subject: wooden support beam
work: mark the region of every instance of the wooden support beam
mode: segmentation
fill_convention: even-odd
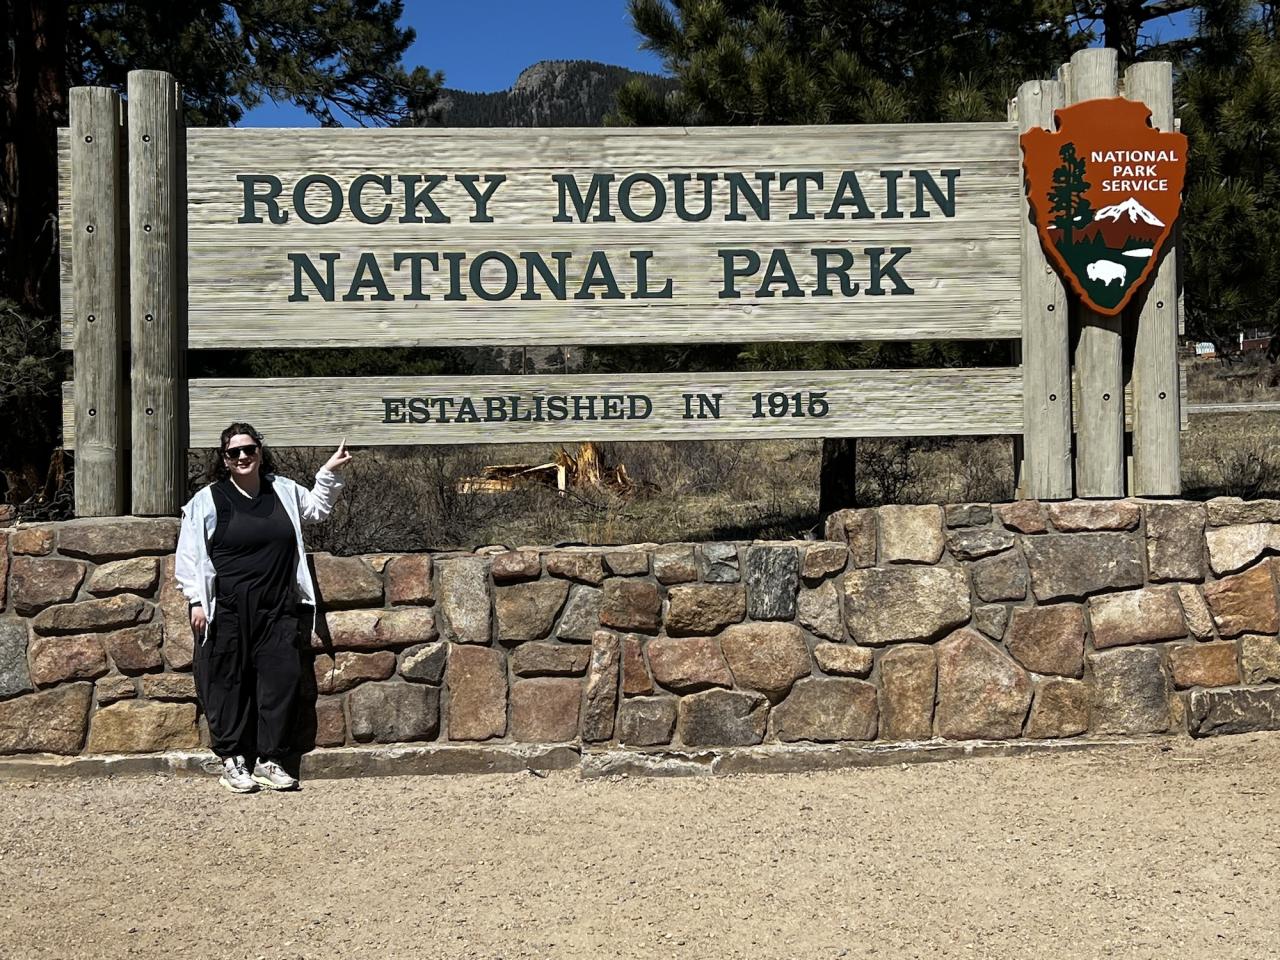
[[[128,447],[126,418],[128,405],[123,349],[126,309],[124,279],[124,245],[126,241],[126,202],[121,99],[114,90],[98,87],[75,87],[70,90],[70,139],[72,248],[73,252],[72,297],[74,313],[83,320],[74,327],[76,451],[75,513],[79,516],[117,516],[126,513],[125,463]]]
[[[178,132],[181,97],[171,75],[160,71],[130,71],[128,78],[128,102],[131,354],[132,368],[132,510],[139,515],[175,514],[185,498],[185,468],[184,411],[179,400],[180,358],[186,344],[180,341],[182,293],[179,288],[180,262],[184,255],[181,208],[185,205],[185,183],[179,181],[181,143]]]

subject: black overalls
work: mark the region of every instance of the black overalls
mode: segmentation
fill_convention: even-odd
[[[297,644],[296,583],[298,556],[294,525],[268,479],[264,477],[257,497],[245,497],[228,478],[212,485],[218,520],[208,548],[216,575],[214,614],[203,643],[196,646],[193,668],[200,699],[207,718],[214,752],[222,758],[242,754],[252,763],[254,758],[277,760],[289,751],[292,720],[301,667]]]

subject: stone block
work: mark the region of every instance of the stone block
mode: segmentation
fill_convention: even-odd
[[[602,558],[599,553],[569,551],[549,553],[546,558],[546,568],[549,575],[597,586],[605,581],[605,572]]]
[[[1247,634],[1240,637],[1240,663],[1244,684],[1254,684],[1272,682],[1280,682],[1280,640],[1273,636]]]
[[[1219,497],[1208,500],[1205,505],[1207,520],[1211,526],[1222,526],[1235,524],[1272,523],[1280,522],[1280,500],[1270,499],[1245,500],[1235,497]]]
[[[505,658],[501,652],[490,648],[469,646],[456,646],[450,652],[445,680],[449,691],[447,734],[450,740],[484,740],[505,735],[507,723],[507,679]]]
[[[1276,593],[1272,573],[1272,560],[1267,560],[1242,573],[1226,577],[1204,586],[1203,593],[1219,633],[1224,638],[1230,638],[1246,632],[1273,634],[1280,632],[1280,612],[1277,608]]]
[[[648,657],[653,676],[659,684],[679,693],[691,692],[715,686],[730,687],[733,683],[733,677],[722,653],[719,641],[713,638],[675,638],[659,636],[648,643]]]
[[[399,674],[407,680],[432,684],[442,683],[450,646],[447,641],[437,641],[409,647],[401,654],[399,660]]]
[[[162,650],[164,660],[170,669],[182,670],[191,668],[194,650],[194,638],[191,626],[188,600],[177,586],[174,576],[174,556],[168,556],[161,560],[161,575],[158,608],[164,627],[164,636]]]
[[[121,593],[133,593],[141,595],[150,596],[155,589],[159,580],[160,560],[155,557],[138,557],[106,563],[96,568],[90,577],[87,588],[90,593],[100,596]]]
[[[1147,647],[1111,649],[1090,654],[1086,658],[1093,678],[1091,707],[1092,733],[1130,735],[1166,732],[1172,723],[1170,681],[1159,650]]]
[[[974,562],[970,569],[975,591],[979,599],[989,603],[1022,600],[1026,596],[1028,581],[1027,571],[1020,552],[1016,549]]]
[[[116,674],[110,674],[95,681],[94,690],[97,703],[99,707],[122,700],[133,699],[137,696],[136,682],[132,677]]]
[[[92,692],[92,683],[78,682],[0,702],[0,755],[35,752],[68,755],[78,753],[85,740]]]
[[[1080,605],[1067,603],[1041,607],[1016,608],[1013,612],[1007,647],[1014,659],[1026,669],[1035,673],[1075,678],[1082,677],[1085,634],[1084,608]]]
[[[383,569],[386,585],[387,602],[391,605],[421,605],[430,604],[433,600],[432,563],[430,555],[424,554],[410,554],[391,557]]]
[[[1036,500],[1023,500],[997,506],[997,513],[1000,523],[1007,528],[1023,534],[1042,534],[1048,530],[1042,505]]]
[[[1003,639],[1009,617],[1009,611],[1007,607],[1001,604],[986,604],[975,608],[973,612],[974,626],[990,638],[997,640]]]
[[[732,625],[720,635],[720,646],[737,687],[758,691],[775,703],[783,699],[797,680],[810,674],[812,667],[803,632],[793,624],[760,622]]]
[[[856,568],[875,567],[877,560],[877,535],[876,510],[869,508],[845,509],[834,512],[826,519],[825,536],[827,540],[847,543],[849,550],[849,562]]]
[[[924,740],[932,737],[937,675],[936,655],[933,648],[920,645],[895,646],[885,652],[880,661],[880,681],[881,691],[879,736],[886,740]]]
[[[666,619],[666,630],[673,635],[713,634],[730,624],[741,622],[745,618],[747,609],[746,594],[740,586],[731,584],[690,584],[671,587],[668,592],[669,603]]]
[[[151,620],[154,606],[137,596],[128,593],[108,598],[88,600],[46,608],[36,615],[33,621],[35,632],[42,634],[65,634],[102,632],[136,625]]]
[[[318,700],[315,704],[315,722],[314,745],[318,747],[333,747],[345,745],[346,740],[346,723],[342,697],[330,697]]]
[[[991,523],[993,518],[992,504],[986,503],[948,504],[944,509],[944,515],[945,523],[948,528],[959,528],[983,526]]]
[[[764,738],[769,708],[767,699],[761,694],[748,691],[716,690],[712,689],[682,697],[679,701],[677,727],[679,737],[686,746],[746,746],[759,744]]]
[[[746,550],[746,580],[748,612],[753,620],[792,620],[796,613],[796,596],[799,585],[800,563],[799,551],[795,547],[753,546]]]
[[[662,584],[673,584],[691,582],[697,579],[698,571],[694,545],[685,543],[661,545],[654,550],[653,559],[653,570],[655,578]]]
[[[396,670],[396,656],[388,651],[365,653],[341,651],[333,655],[323,654],[316,657],[314,663],[314,675],[317,691],[321,694],[340,693],[351,689],[364,682],[388,679]]]
[[[1032,588],[1039,602],[1079,599],[1098,592],[1143,586],[1145,577],[1144,566],[1145,546],[1136,533],[1096,533],[1060,534],[1025,538],[1023,546],[1030,572]]]
[[[840,605],[839,593],[835,580],[826,580],[813,589],[801,589],[797,599],[797,609],[796,618],[798,622],[816,636],[833,641],[841,641],[844,637],[844,623]]]
[[[1193,584],[1182,584],[1177,587],[1179,600],[1182,607],[1185,621],[1191,634],[1201,640],[1212,638],[1214,634],[1213,617],[1199,587]]]
[[[1137,503],[1124,500],[1075,500],[1048,504],[1047,510],[1050,521],[1059,532],[1127,531],[1136,529],[1141,519],[1141,509]]]
[[[728,583],[735,583],[740,581],[740,572],[737,545],[729,543],[712,543],[701,546],[701,567],[702,579],[707,582]]]
[[[1020,735],[1032,696],[1031,682],[1024,670],[992,643],[975,631],[966,629],[957,631],[938,644],[938,690],[936,725],[938,735],[948,739],[1012,739]]]
[[[58,549],[63,555],[80,557],[100,562],[105,560],[129,558],[142,554],[170,554],[175,551],[181,522],[177,517],[148,518],[126,517],[122,518],[86,518],[69,521],[58,525]]]
[[[29,645],[30,675],[32,682],[39,687],[51,686],[68,680],[79,679],[93,679],[109,673],[109,668],[102,645],[96,635],[64,637],[35,637]]]
[[[651,633],[658,631],[662,621],[662,599],[657,585],[648,581],[625,579],[613,579],[606,582],[603,589],[600,619],[602,626],[624,631]]]
[[[348,697],[351,737],[358,742],[395,743],[430,740],[437,736],[439,729],[440,687],[389,681],[378,683],[367,683],[353,690]]]
[[[1234,685],[1240,682],[1240,672],[1235,641],[1218,641],[1174,646],[1169,651],[1169,665],[1175,689],[1184,689],[1195,687],[1218,687]]]
[[[619,636],[608,631],[602,630],[596,633],[592,641],[590,666],[582,700],[581,731],[582,739],[587,742],[602,742],[612,738],[618,699],[619,671],[621,652]]]
[[[158,619],[149,623],[99,635],[99,639],[111,661],[121,673],[135,674],[159,669],[162,665],[161,649],[164,636],[163,622]]]
[[[160,673],[143,675],[141,679],[142,696],[147,699],[169,701],[196,701],[197,691],[192,674]]]
[[[617,550],[605,553],[604,558],[605,565],[609,573],[616,576],[642,576],[647,574],[649,569],[648,555],[646,551],[639,549],[634,550]]]
[[[326,610],[321,613],[321,620],[311,638],[312,649],[379,649],[382,645],[377,634],[378,626],[382,611],[375,609],[356,609],[352,610]]]
[[[1095,648],[1102,649],[1115,646],[1157,642],[1182,638],[1188,634],[1175,587],[1154,587],[1089,598],[1088,604]]]
[[[644,639],[637,635],[624,635],[621,641],[621,670],[623,695],[627,697],[647,695],[654,692],[653,678],[646,660],[643,647]]]
[[[1194,690],[1189,695],[1189,723],[1191,734],[1198,737],[1218,735],[1280,730],[1280,687],[1260,688],[1240,688]]]
[[[550,635],[552,627],[568,596],[569,584],[563,580],[548,579],[495,587],[495,606],[499,639],[505,642],[521,642],[544,638]]]
[[[677,719],[677,698],[664,696],[653,697],[645,696],[624,700],[620,706],[617,719],[617,740],[625,746],[656,746],[670,743]]]
[[[864,678],[870,674],[874,661],[873,650],[843,643],[820,643],[815,646],[813,653],[817,665],[824,673],[836,675]]]
[[[1015,535],[1008,531],[995,528],[974,528],[949,531],[946,536],[946,544],[953,557],[962,560],[976,560],[997,554],[1010,549],[1016,542]]]
[[[458,643],[488,644],[492,633],[489,587],[489,560],[470,556],[437,560],[440,595],[437,607],[442,613],[441,629],[446,637]]]
[[[517,676],[524,677],[581,675],[585,672],[591,658],[591,648],[578,644],[567,644],[536,641],[522,644],[513,650],[510,657],[512,672]]]
[[[0,700],[33,690],[27,656],[29,637],[28,625],[24,620],[13,618],[0,618]]]
[[[550,743],[570,741],[578,737],[581,702],[581,680],[566,678],[540,678],[515,681],[511,690],[511,737],[520,742]]]
[[[945,543],[942,526],[943,515],[940,507],[935,505],[892,505],[878,508],[877,513],[880,537],[880,550],[883,563],[907,563],[934,564],[940,560]]]
[[[1269,524],[1249,524],[1207,528],[1205,538],[1211,568],[1218,575],[1236,573],[1251,565],[1266,553],[1274,553],[1280,546],[1280,528]]]
[[[526,580],[537,579],[541,574],[541,556],[536,550],[514,550],[494,554],[491,560],[491,571],[495,583],[505,583]]]
[[[1141,506],[1145,515],[1149,579],[1154,582],[1203,580],[1205,575],[1204,564],[1205,511],[1203,505],[1196,503],[1171,503],[1147,502]]]
[[[194,703],[164,703],[149,701],[129,700],[98,709],[93,715],[86,752],[94,754],[146,753],[180,749],[191,749],[199,746],[199,735],[196,720],[196,707]]]
[[[438,637],[433,610],[420,607],[402,607],[384,611],[377,611],[378,615],[375,630],[375,636],[379,645],[385,647],[397,647],[433,641]]]
[[[824,742],[873,740],[876,735],[878,719],[877,692],[875,685],[860,680],[847,678],[819,678],[811,677],[799,680],[784,701],[773,708],[771,715],[772,733],[776,739],[786,742],[805,740]]]
[[[603,594],[601,589],[576,583],[570,590],[567,602],[556,631],[556,636],[562,640],[581,643],[590,642],[596,630],[600,629],[600,616]]]
[[[30,616],[51,605],[69,602],[75,598],[85,577],[86,565],[76,560],[22,556],[16,556],[11,560],[9,598],[16,612],[25,616]]]
[[[0,528],[0,613],[7,607],[7,589],[10,560],[9,553],[10,531]],[[1,509],[9,505],[0,505]]]
[[[1077,736],[1086,732],[1089,724],[1089,692],[1087,686],[1080,681],[1054,677],[1036,682],[1034,698],[1026,726],[1025,736],[1033,739],[1064,738]]]
[[[875,646],[891,643],[934,639],[969,621],[971,615],[969,585],[963,570],[956,567],[927,567],[900,566],[854,570],[844,575],[844,609],[848,631],[857,643]]]
[[[323,608],[332,609],[382,605],[384,595],[383,578],[360,557],[338,557],[324,553],[312,554],[314,578],[320,604]]]
[[[849,560],[849,549],[847,543],[827,541],[809,543],[804,549],[801,574],[806,580],[821,579],[843,571]]]
[[[45,556],[52,552],[55,540],[55,526],[50,523],[30,526],[21,526],[11,529],[9,539],[13,556]]]

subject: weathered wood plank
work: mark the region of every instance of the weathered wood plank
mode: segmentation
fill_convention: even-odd
[[[180,140],[176,132],[180,99],[173,77],[161,71],[131,71],[128,76],[129,212],[132,416],[132,512],[141,515],[176,514],[185,495],[185,443],[178,392],[181,294],[179,290],[178,258],[184,254],[179,206],[183,201],[183,184],[178,182]]]
[[[1075,365],[1079,371],[1080,394],[1078,404],[1075,491],[1079,497],[1118,497],[1124,495],[1125,475],[1122,345],[1122,318],[1107,317],[1081,306],[1078,311],[1080,334],[1075,353]],[[1070,67],[1070,102],[1115,96],[1117,91],[1117,52],[1108,48],[1089,48],[1073,54]]]
[[[1050,499],[1069,498],[1072,492],[1070,338],[1068,300],[1061,280],[1045,256],[1024,195],[1022,226],[1022,360],[1025,373],[1024,406],[1024,441],[1025,473],[1022,494],[1029,497]],[[1035,81],[1021,85],[1017,100],[1019,129],[1023,132],[1036,127],[1054,129],[1054,110],[1065,105],[1066,92],[1061,82]]]
[[[1181,494],[1178,368],[1177,353],[1177,253],[1175,237],[1137,304],[1133,369],[1133,494],[1141,496],[1173,496]],[[1125,74],[1125,96],[1145,103],[1152,111],[1152,124],[1157,130],[1172,131],[1173,122],[1172,65],[1166,61],[1130,65]]]
[[[126,513],[125,458],[128,446],[126,424],[128,401],[123,350],[127,306],[125,302],[123,250],[126,222],[125,197],[126,193],[120,96],[114,90],[100,87],[73,87],[70,92],[70,134],[67,153],[76,175],[70,184],[70,196],[60,196],[60,205],[69,210],[77,230],[62,242],[72,251],[76,268],[68,283],[77,312],[87,320],[76,328],[74,409],[79,443],[76,452],[75,512],[80,516],[117,516]]]
[[[416,378],[411,377],[238,380],[194,380],[190,382],[191,444],[196,447],[216,446],[221,429],[234,420],[248,420],[276,446],[329,445],[345,437],[353,445],[735,439],[1017,434],[1022,430],[1022,373],[1018,367],[951,370],[908,370]],[[470,397],[480,416],[487,410],[484,398],[502,398],[509,412],[511,396],[521,398],[520,411],[533,410],[534,396],[590,396],[597,419],[516,423],[512,421],[387,423],[387,399],[458,398],[449,409],[456,413],[463,397]],[[603,419],[605,397],[646,397],[651,410],[646,419]],[[756,394],[783,393],[788,399],[788,416],[754,418]],[[695,399],[687,409],[695,418],[686,420],[685,394],[721,395],[719,419],[695,419],[703,409]],[[802,393],[801,408],[808,412],[808,393],[822,392],[829,409],[825,416],[791,416],[793,394]],[[392,405],[393,415],[408,414],[410,408]],[[629,414],[628,400],[619,409]],[[440,406],[427,404],[428,413]]]

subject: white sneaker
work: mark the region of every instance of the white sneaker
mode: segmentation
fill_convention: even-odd
[[[250,775],[245,758],[238,756],[223,758],[223,772],[218,782],[227,789],[234,793],[251,793],[257,791],[258,785],[253,776]]]
[[[287,773],[277,762],[270,760],[258,760],[253,770],[252,779],[264,787],[274,790],[292,790],[298,788],[298,780]]]

